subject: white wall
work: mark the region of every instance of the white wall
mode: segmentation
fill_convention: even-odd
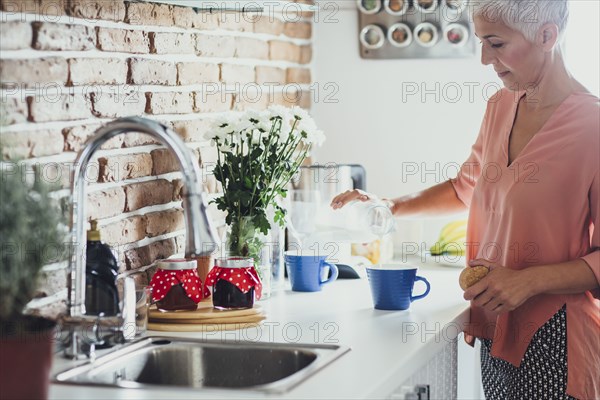
[[[500,82],[491,66],[483,66],[479,60],[479,54],[472,58],[455,60],[444,59],[390,60],[362,60],[359,55],[358,34],[358,13],[353,0],[319,0],[321,9],[314,27],[314,79],[315,83],[313,113],[319,125],[327,135],[326,144],[316,152],[317,162],[360,163],[366,167],[368,176],[368,190],[384,197],[399,196],[425,188],[454,176],[457,166],[465,160],[476,137],[483,115],[487,98],[499,87]],[[598,11],[600,3],[583,0],[573,0],[571,4],[571,18],[567,33],[566,49],[567,63],[576,77],[594,93],[599,94],[598,68],[599,62]],[[424,226],[424,240],[431,244],[443,224],[453,217],[422,222],[405,222],[398,227],[411,240],[418,236]],[[410,94],[416,86],[418,93]]]
[[[485,108],[485,100],[499,88],[499,81],[492,68],[482,66],[477,57],[455,60],[362,60],[359,55],[358,34],[358,15],[353,1],[338,1],[339,11],[333,14],[327,9],[322,11],[315,26],[314,55],[314,80],[320,89],[319,97],[314,99],[313,113],[319,125],[327,135],[327,143],[316,153],[318,162],[359,163],[366,166],[368,190],[381,196],[397,196],[417,191],[454,176],[458,167],[467,157],[478,132]],[[434,240],[443,220],[428,222],[424,233],[427,240]],[[332,89],[326,90],[332,82],[339,90],[333,97],[336,103],[328,102],[324,94],[332,94]],[[409,94],[415,87],[420,89],[416,95]],[[325,16],[338,22],[323,22]],[[408,228],[418,233],[419,226]],[[415,167],[419,167],[414,175],[409,174]],[[432,92],[423,92],[422,88]]]
[[[600,1],[578,0],[571,0],[571,5],[569,18],[569,22],[566,33],[565,50],[567,65],[570,71],[574,76],[578,80],[596,96],[600,96],[600,27],[599,23],[600,15]]]

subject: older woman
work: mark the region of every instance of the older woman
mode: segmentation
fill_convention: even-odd
[[[465,333],[481,339],[481,359],[483,386],[487,399],[600,398],[600,146],[600,101],[574,79],[566,69],[559,45],[568,17],[568,0],[477,0],[473,6],[475,30],[482,44],[482,63],[494,68],[505,87],[489,101],[478,138],[456,179],[435,186],[422,192],[389,201],[395,215],[412,215],[456,212],[469,207],[467,255],[470,266],[483,265],[491,268],[488,275],[465,292],[464,298],[471,301],[471,319]],[[358,191],[350,191],[333,198],[332,206],[337,209],[352,200],[367,200],[371,195]]]

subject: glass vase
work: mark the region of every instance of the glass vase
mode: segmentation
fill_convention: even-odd
[[[285,245],[285,228],[276,223],[271,223],[269,247],[269,253],[271,260],[271,291],[274,292],[285,289],[285,267],[284,263],[283,252]],[[267,213],[269,220],[272,221],[274,212],[271,208]]]
[[[266,299],[271,296],[272,256],[272,245],[270,232],[265,235],[258,229],[254,225],[251,217],[242,217],[233,221],[226,229],[224,238],[225,252],[225,257],[250,257],[254,259],[254,266],[261,280],[262,286],[262,295],[260,300]]]

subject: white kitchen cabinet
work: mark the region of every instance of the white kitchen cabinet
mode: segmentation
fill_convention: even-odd
[[[431,399],[448,400],[457,399],[457,340],[456,338],[447,342],[440,351],[431,358],[424,367],[420,369],[398,386],[388,398],[396,400],[424,400]]]
[[[479,353],[480,345],[478,340],[473,348],[464,342],[464,336],[461,332],[456,339],[447,343],[444,348],[428,361],[426,365],[413,374],[410,378],[403,382],[388,398],[396,400],[420,399],[443,400],[485,400],[481,384],[481,377]]]

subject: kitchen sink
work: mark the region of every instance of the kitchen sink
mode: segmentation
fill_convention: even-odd
[[[131,343],[87,363],[59,373],[54,378],[54,382],[74,384],[99,385],[132,388],[143,388],[157,385],[197,389],[202,388],[213,388],[255,390],[278,393],[287,391],[348,351],[348,347],[333,345],[314,345],[271,343],[232,343],[215,341],[162,337],[146,337]]]

